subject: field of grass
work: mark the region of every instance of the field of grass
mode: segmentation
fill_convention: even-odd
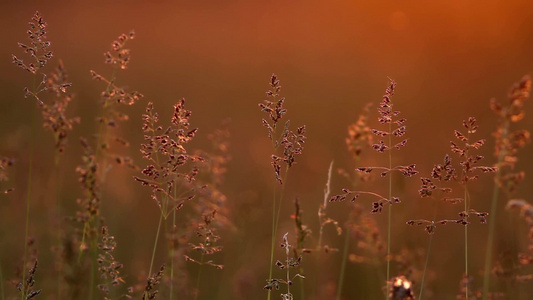
[[[530,299],[533,295],[533,190],[530,177],[533,173],[531,99],[533,6],[525,0],[506,5],[491,3],[483,10],[457,3],[447,4],[427,15],[413,3],[387,8],[386,1],[370,5],[340,2],[330,6],[277,3],[278,7],[238,2],[228,4],[161,3],[153,6],[135,3],[121,10],[121,3],[105,4],[101,23],[91,19],[100,13],[84,5],[3,4],[1,83],[4,90],[0,110],[0,299]],[[480,24],[470,24],[468,19],[478,17]],[[434,30],[449,46],[431,34]],[[305,27],[291,22],[307,22]]]

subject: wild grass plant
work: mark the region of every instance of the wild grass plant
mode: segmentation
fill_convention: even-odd
[[[274,174],[275,180],[278,184],[274,190],[273,194],[272,209],[272,236],[270,260],[269,274],[265,288],[268,292],[267,299],[271,299],[271,286],[275,286],[275,282],[273,278],[274,254],[275,244],[279,224],[282,202],[284,197],[285,187],[289,170],[296,162],[296,155],[301,155],[305,138],[305,126],[298,127],[296,131],[290,130],[290,120],[286,120],[284,124],[280,123],[287,111],[284,107],[285,98],[280,96],[281,87],[280,82],[276,75],[272,74],[270,81],[270,85],[271,89],[267,91],[267,100],[259,104],[262,111],[268,114],[268,119],[262,119],[263,125],[267,128],[268,136],[272,143],[274,154],[271,155],[271,164],[274,170]]]
[[[203,113],[196,100],[172,99],[173,107],[155,99],[147,101],[143,115],[127,108],[138,103],[144,96],[124,85],[122,72],[128,69],[136,50],[130,50],[131,41],[142,44],[133,31],[119,36],[104,55],[104,63],[110,66],[109,76],[92,70],[89,76],[103,86],[101,93],[90,95],[95,114],[85,113],[82,120],[72,108],[81,89],[62,60],[54,61],[47,35],[47,24],[39,12],[33,14],[26,44],[18,43],[25,57],[13,54],[11,62],[30,74],[30,83],[24,92],[36,109],[27,114],[31,124],[28,139],[29,148],[0,155],[0,197],[2,204],[24,202],[16,207],[25,218],[15,225],[0,219],[3,227],[19,226],[24,233],[17,245],[0,249],[0,299],[287,299],[530,299],[533,276],[533,210],[530,196],[518,187],[527,177],[519,150],[528,147],[530,132],[518,126],[527,113],[532,80],[527,75],[510,90],[507,104],[489,101],[498,119],[484,122],[481,130],[475,117],[447,116],[449,124],[462,124],[462,128],[450,132],[449,154],[431,167],[412,153],[421,142],[417,136],[408,134],[405,112],[410,110],[395,81],[388,79],[381,101],[367,105],[351,120],[345,142],[351,163],[345,163],[341,157],[310,157],[302,148],[311,137],[306,126],[295,127],[287,118],[289,102],[282,96],[280,79],[272,73],[265,99],[259,104],[267,137],[257,134],[258,140],[270,140],[269,156],[256,159],[270,162],[269,178],[264,180],[265,190],[250,193],[230,174],[242,166],[234,162],[233,143],[241,143],[241,136],[230,136],[233,124],[226,120],[210,132],[193,126],[191,106],[197,116]],[[302,198],[302,182],[312,182],[305,168],[310,160],[315,167],[323,169],[319,192]],[[241,193],[242,197],[272,198],[260,213],[245,202],[241,212],[234,198]],[[38,114],[40,110],[43,130],[52,133],[51,151],[43,151],[34,143],[39,135]],[[47,181],[43,196],[33,192],[36,177],[45,177]],[[77,196],[69,194],[70,187],[64,184],[70,176],[78,178]],[[494,181],[492,199],[486,200],[481,186]],[[34,169],[34,161],[51,161],[46,169]],[[486,155],[486,144],[495,144],[494,158]],[[81,136],[76,127],[93,128],[93,132]],[[125,120],[142,121],[142,128],[135,128]],[[494,128],[493,139],[485,135],[489,123]],[[79,140],[82,148],[69,146],[68,140]],[[143,213],[135,214],[130,208],[138,204]],[[144,139],[139,148],[128,141]],[[291,117],[298,117],[298,108],[291,111]],[[259,169],[249,177],[261,177]],[[209,146],[198,147],[202,138]],[[126,183],[116,184],[124,177]]]

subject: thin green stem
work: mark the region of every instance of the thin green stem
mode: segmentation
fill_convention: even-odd
[[[272,224],[271,251],[270,259],[269,276],[269,280],[273,279],[272,278],[273,266],[274,255],[275,241],[275,236],[274,232],[276,227],[275,228],[276,213],[275,215],[276,209],[276,188],[274,189],[273,198],[272,220]],[[270,300],[271,295],[271,291],[269,288],[267,295],[267,299]],[[277,187],[277,183],[275,186]]]
[[[102,110],[101,119],[98,127],[97,144],[95,155],[96,160],[99,161],[103,149],[104,151],[104,144],[107,144],[108,131],[107,128],[108,125],[106,124],[105,119],[108,113],[108,109],[110,105],[106,98]],[[116,79],[116,75],[117,69],[113,68],[112,76],[105,90],[105,93],[109,93],[113,84]],[[104,155],[102,159],[102,169],[101,167],[102,172],[100,178],[100,182],[104,182],[106,169],[106,160]]]
[[[390,264],[391,242],[391,229],[392,209],[392,205],[389,205],[388,214],[388,218],[387,241],[387,255],[386,259],[387,263],[387,278],[386,280],[387,284],[387,288],[385,294],[387,300],[388,298],[389,285],[390,275]],[[389,158],[389,169],[392,169],[392,124],[390,121],[389,123],[388,146],[389,148],[388,153]],[[389,174],[389,201],[392,201],[392,174]]]
[[[151,276],[153,267],[153,263],[154,263],[157,246],[160,233],[161,226],[163,221],[163,214],[160,214],[160,218],[158,224],[158,226],[155,239],[154,244],[152,251],[150,266],[148,275]]]
[[[25,226],[24,249],[23,257],[22,278],[22,283],[25,284],[28,244],[29,230],[30,208],[30,204],[32,188],[32,173],[33,167],[34,145],[36,125],[36,114],[38,105],[36,100],[34,107],[32,115],[30,141],[29,161],[28,172],[28,177],[26,197],[26,219]],[[25,293],[25,287],[21,291],[21,299],[24,300],[26,296]],[[34,87],[35,85],[35,76],[34,78]]]
[[[426,253],[426,258],[424,266],[423,276],[422,277],[421,283],[418,300],[421,300],[422,298],[425,281],[425,276],[426,278],[428,264],[431,251],[432,240],[433,238],[433,233],[431,233],[430,236]],[[435,200],[434,203],[434,209],[433,222],[435,222],[437,213],[438,203],[437,204]]]
[[[493,194],[491,204],[491,212],[490,210],[491,221],[489,225],[489,231],[485,261],[484,279],[483,290],[483,300],[487,300],[490,287],[490,273],[491,269],[493,248],[495,227],[496,227],[496,218],[499,195],[500,190],[498,185],[501,177],[501,166],[505,156],[506,155],[504,146],[502,147],[499,152],[497,164],[498,169],[495,175],[495,180],[493,190]],[[505,121],[502,126],[501,139],[505,139],[508,138],[509,125],[509,121]]]
[[[425,262],[424,267],[423,275],[422,277],[420,290],[418,299],[421,300],[422,298],[425,281],[426,274],[427,272],[427,268],[429,260],[431,249],[433,234],[431,234],[429,239]]]
[[[103,106],[102,115],[98,128],[97,143],[95,153],[95,159],[99,164],[99,168],[101,171],[99,178],[100,187],[99,194],[100,200],[102,192],[101,185],[105,180],[106,164],[105,154],[101,159],[100,163],[100,157],[104,148],[103,143],[106,143],[108,131],[107,129],[107,124],[103,121],[107,115],[109,104],[106,98]],[[90,298],[91,300],[96,279],[96,263],[98,232],[100,231],[96,230],[97,234],[92,239],[91,244],[92,262],[90,284]],[[94,221],[94,228],[99,228],[100,224],[100,219],[91,217],[90,221],[85,222],[82,237],[82,245],[85,245],[85,243],[87,232],[91,227],[90,223]],[[114,67],[111,79],[108,84],[105,91],[108,93],[115,79],[116,69]],[[80,251],[78,258],[78,263],[80,263],[84,251]]]
[[[319,219],[320,228],[319,232],[318,249],[322,249],[322,240],[324,228],[324,225],[322,221],[322,214],[326,214],[327,204],[329,199],[330,193],[331,176],[333,167],[334,161],[331,161],[331,162],[328,169],[328,177],[326,182],[326,186],[324,192],[324,196],[323,203],[321,207],[323,211],[318,213]]]
[[[279,202],[278,202],[276,219],[275,222],[275,227],[274,236],[277,236],[277,234],[281,210],[281,206],[284,196],[285,189],[287,177],[287,175],[289,167],[287,166],[283,180],[283,184],[281,188]]]
[[[464,176],[463,181],[464,179],[464,210],[466,215],[468,211],[469,200],[468,197],[469,196],[468,192],[468,188],[467,184],[468,180],[468,173],[464,173],[463,176]],[[465,224],[465,235],[464,233],[465,239],[465,278],[468,278],[468,224]],[[465,299],[468,300],[468,296],[469,292],[468,284],[469,283],[465,284]],[[464,158],[465,156],[465,160],[468,160],[469,151],[467,146],[465,153]],[[470,137],[470,132],[468,132],[467,139],[468,142]]]
[[[287,294],[288,296],[291,295],[290,290],[290,286],[289,282],[291,282],[290,273],[289,256],[289,251],[290,247],[287,243],[286,247],[287,247],[286,253],[287,251],[286,262],[286,272],[287,290]],[[303,296],[302,299],[304,299]]]
[[[171,260],[170,281],[170,299],[172,300],[173,298],[174,276],[174,249],[175,245],[172,245],[171,250],[170,258]],[[172,228],[172,233],[175,234],[176,226],[176,209],[173,209]],[[174,199],[176,199],[177,193],[177,188],[175,184],[173,190],[173,195]]]
[[[55,185],[56,183],[55,192],[56,211],[57,225],[57,238],[56,253],[57,257],[56,257],[58,265],[57,274],[57,299],[59,300],[62,298],[61,291],[62,263],[58,260],[61,260],[61,254],[60,252],[62,247],[61,218],[61,210],[60,187],[61,189],[60,180],[61,176],[60,167],[60,153],[56,150],[54,164],[55,162]]]
[[[350,240],[350,236],[351,232],[350,228],[346,228],[345,231],[345,236],[343,249],[343,253],[340,272],[339,277],[339,282],[337,288],[336,300],[340,300],[342,293],[342,292],[344,281],[346,267],[349,248]],[[356,178],[352,183],[352,188],[355,189],[357,188],[357,176]],[[357,166],[359,162],[359,158],[357,156],[355,159],[355,165]]]
[[[468,278],[468,226],[469,225],[465,224],[465,277]],[[468,208],[467,203],[467,199],[468,193],[466,183],[465,185],[465,212],[467,212]],[[468,284],[466,284],[465,287],[466,300],[468,300]]]
[[[350,235],[351,231],[348,229],[346,229],[344,243],[342,259],[339,280],[337,288],[336,300],[340,300],[341,298],[344,281],[346,267],[350,240]]]
[[[194,300],[197,300],[198,298],[199,293],[200,289],[199,290],[200,284],[200,280],[203,267],[204,257],[204,253],[201,254],[201,255],[199,268],[196,281],[195,294]]]
[[[149,277],[152,276],[153,265],[154,263],[156,251],[157,247],[162,223],[164,218],[166,221],[165,213],[166,215],[166,208],[168,204],[168,197],[164,196],[160,209],[160,217],[153,247],[152,252],[151,260],[148,275]],[[156,150],[155,154],[156,162],[158,167],[160,166],[160,162],[158,153]],[[144,293],[144,298],[148,299],[148,293],[146,290]],[[152,139],[156,138],[155,137],[155,133],[156,132],[152,131]],[[174,193],[176,193],[176,188],[174,188]],[[173,275],[173,269],[172,267],[171,272]],[[152,118],[153,117],[152,113],[150,113]],[[173,263],[173,259],[172,257],[172,261],[171,265]]]
[[[491,210],[490,214],[491,218],[491,221],[489,225],[489,234],[488,238],[486,255],[485,260],[484,280],[483,291],[483,298],[484,300],[488,299],[488,295],[490,286],[490,274],[491,268],[493,247],[494,239],[494,235],[496,220],[497,206],[499,195],[499,188],[496,182],[493,189],[493,195],[491,205]],[[500,176],[499,168],[496,175],[497,181]]]
[[[162,214],[161,212],[157,230],[155,239],[154,244],[152,251],[152,253],[150,265],[148,276],[151,276],[154,262],[155,258],[156,251],[159,237],[162,223],[163,221],[163,212]],[[147,292],[145,291],[144,295],[147,299],[148,295]]]
[[[274,259],[274,252],[276,243],[276,239],[281,209],[281,204],[283,200],[284,192],[289,168],[287,165],[283,179],[283,183],[281,187],[279,201],[278,205],[276,205],[276,190],[274,190],[273,205],[273,221],[272,232],[271,251],[269,276],[269,280],[271,280],[273,271]],[[267,299],[270,300],[271,296],[271,290],[268,290]],[[277,181],[276,184],[277,187]],[[277,206],[277,211],[276,209]]]

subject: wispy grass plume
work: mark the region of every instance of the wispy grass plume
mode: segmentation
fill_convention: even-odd
[[[525,177],[525,172],[516,170],[515,167],[518,160],[517,154],[518,150],[524,147],[530,140],[530,131],[523,129],[513,129],[512,125],[522,120],[525,115],[524,105],[530,94],[532,82],[530,76],[524,76],[521,81],[513,86],[510,91],[508,97],[508,102],[504,105],[500,104],[494,99],[491,100],[490,105],[491,110],[497,115],[498,121],[497,128],[493,135],[496,141],[495,146],[495,155],[497,158],[496,166],[498,169],[495,175],[495,184],[493,188],[493,194],[491,202],[491,209],[490,213],[493,221],[489,225],[489,231],[485,259],[484,281],[483,288],[483,300],[488,299],[490,287],[490,273],[492,269],[492,254],[494,250],[494,239],[498,208],[498,201],[500,197],[500,189],[504,192],[506,197],[510,199],[513,195],[518,185]]]
[[[394,95],[396,85],[396,81],[390,80],[382,99],[378,108],[378,120],[385,128],[385,130],[371,129],[369,131],[378,137],[378,142],[371,146],[376,152],[388,154],[388,166],[378,167],[356,167],[357,171],[369,174],[374,171],[380,172],[381,177],[389,176],[388,187],[388,196],[382,196],[381,194],[374,192],[344,188],[343,193],[333,196],[329,201],[334,202],[343,201],[350,197],[352,202],[363,195],[377,199],[372,204],[372,213],[381,213],[385,205],[389,207],[388,214],[387,239],[386,274],[387,291],[389,290],[391,250],[391,239],[392,205],[396,203],[400,203],[400,198],[393,196],[392,185],[393,180],[390,172],[399,172],[406,177],[415,176],[418,172],[415,164],[393,166],[392,155],[392,150],[399,150],[407,144],[407,139],[403,138],[407,131],[405,124],[406,118],[399,118],[400,111],[393,110],[392,96]],[[398,142],[392,139],[400,139]],[[388,297],[387,292],[385,296]]]
[[[276,188],[273,194],[272,219],[272,233],[269,277],[267,281],[271,282],[274,262],[274,252],[282,201],[284,196],[285,183],[289,169],[296,163],[296,156],[302,153],[304,143],[306,138],[305,133],[306,129],[305,125],[299,127],[294,131],[290,129],[290,119],[283,124],[279,123],[287,112],[284,106],[285,98],[280,96],[281,85],[276,75],[272,74],[270,81],[270,85],[271,89],[266,92],[268,99],[258,105],[262,111],[268,114],[268,120],[263,118],[262,122],[268,131],[268,137],[272,142],[274,153],[271,157],[271,161],[274,171],[275,180],[279,183],[280,187],[279,196]],[[271,299],[271,289],[267,289],[268,293],[267,299]],[[282,165],[286,168],[282,171]]]

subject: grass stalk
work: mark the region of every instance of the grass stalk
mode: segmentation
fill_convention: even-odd
[[[468,224],[465,224],[465,277],[468,278]],[[468,210],[467,201],[468,192],[467,187],[465,182],[465,206],[464,204],[465,212],[469,211]],[[466,284],[465,287],[465,299],[468,300],[468,284]]]
[[[108,125],[103,121],[108,113],[108,109],[110,105],[106,98],[103,106],[101,115],[102,119],[99,124],[98,129],[97,142],[97,146],[95,152],[95,158],[99,163],[101,158],[101,166],[100,183],[103,183],[105,180],[106,168],[107,170],[106,163],[106,159],[105,155],[101,156],[104,149],[104,144],[107,149],[108,129]],[[110,93],[112,86],[116,79],[116,75],[117,69],[115,66],[112,73],[111,78],[105,90],[105,93]]]
[[[278,204],[276,207],[276,189],[274,190],[273,201],[273,216],[272,231],[271,252],[269,272],[269,280],[273,279],[272,278],[274,261],[274,252],[276,243],[276,239],[279,222],[279,220],[281,209],[281,205],[283,200],[286,183],[289,168],[287,165],[283,179],[283,183],[281,187]],[[270,300],[271,298],[271,290],[268,290],[267,299]],[[279,184],[275,181],[276,186]]]
[[[286,279],[287,283],[291,282],[290,273],[290,263],[289,254],[290,246],[287,241],[286,248]],[[287,284],[287,295],[291,295],[290,288],[291,284]],[[302,299],[304,299],[303,297],[302,295]]]
[[[484,300],[488,299],[488,295],[490,287],[490,275],[492,260],[492,256],[494,239],[494,235],[496,219],[497,207],[499,195],[499,188],[497,182],[495,182],[493,190],[493,194],[491,204],[491,210],[490,214],[491,218],[491,221],[489,225],[489,234],[487,244],[486,254],[485,259],[484,282],[483,287],[483,298]],[[499,168],[496,174],[496,181],[498,181],[500,174]]]
[[[30,145],[29,153],[28,172],[28,178],[26,194],[26,218],[25,225],[24,248],[23,256],[22,277],[22,283],[25,284],[26,274],[27,254],[28,248],[29,228],[30,210],[30,206],[32,187],[32,177],[33,165],[34,149],[34,145],[36,126],[36,115],[38,108],[38,103],[36,100],[34,107],[31,117]],[[24,287],[21,291],[21,300],[25,300],[25,290]],[[37,90],[35,82],[35,75],[34,78],[34,91]]]
[[[101,185],[105,180],[106,160],[104,155],[102,155],[103,143],[106,143],[108,130],[105,122],[100,121],[98,128],[97,141],[95,153],[95,160],[99,163],[101,171],[99,178],[100,187],[99,194],[99,198],[101,199],[102,190]],[[91,274],[89,291],[90,299],[92,299],[93,290],[95,287],[96,278],[97,250],[98,233],[90,242],[92,255],[91,262]],[[82,245],[85,245],[87,233],[91,226],[89,223],[95,222],[94,227],[98,229],[100,225],[99,218],[92,218],[87,222],[85,223],[82,235]],[[108,84],[105,91],[107,93],[110,91],[112,84],[115,80],[116,68],[113,68],[113,73],[111,79]],[[103,106],[102,115],[102,121],[108,113],[108,103],[106,98]],[[78,258],[78,263],[81,263],[81,259],[84,251],[80,251]]]
[[[199,293],[200,289],[199,290],[200,284],[200,280],[203,267],[204,259],[204,253],[202,253],[200,259],[200,263],[198,272],[196,281],[195,294],[194,300],[197,300],[198,298]]]
[[[170,296],[169,296],[171,300],[173,299],[174,292],[173,288],[174,288],[174,249],[176,248],[172,244],[170,256],[171,264],[170,262],[171,267],[170,272]],[[172,231],[175,235],[176,225],[176,209],[173,209],[172,220]],[[177,196],[177,187],[175,184],[173,190],[173,196],[175,200]]]
[[[421,283],[421,285],[418,298],[420,300],[422,299],[423,292],[427,270],[431,249],[433,234],[431,234],[429,240],[427,249],[426,253],[426,257],[424,267]]]
[[[160,217],[152,251],[149,270],[148,277],[152,276],[152,273],[154,261],[160,233],[163,220],[166,220],[166,211],[169,199],[166,195],[161,203],[160,212]],[[157,166],[160,166],[160,161],[159,157],[158,152],[155,152],[155,155]],[[172,251],[171,264],[172,268],[171,269],[171,275],[173,278],[173,253]],[[146,290],[144,293],[144,298],[148,300],[148,293]],[[175,185],[173,191],[175,199],[176,190]],[[155,132],[152,132],[152,138],[155,138]],[[172,282],[171,285],[171,298],[173,293],[172,286]],[[150,116],[153,117],[152,113],[150,111]],[[175,209],[172,210],[175,212]],[[175,221],[175,214],[174,219]]]
[[[483,291],[483,300],[487,300],[490,287],[490,274],[492,263],[492,255],[493,251],[494,235],[496,224],[496,217],[498,205],[499,195],[500,189],[498,185],[501,177],[501,166],[505,156],[506,155],[504,146],[502,147],[499,152],[497,163],[498,168],[495,175],[495,179],[492,196],[491,205],[490,215],[492,220],[489,225],[489,232],[486,251],[484,272]],[[502,126],[502,139],[506,139],[508,137],[509,129],[509,122],[507,119]]]
[[[273,206],[272,213],[272,228],[271,233],[272,231],[271,246],[270,264],[269,269],[269,280],[273,279],[272,278],[273,268],[274,253],[275,241],[275,233],[274,235],[275,229],[275,224],[276,216],[275,218],[276,206],[276,188],[274,188],[273,199],[273,203],[272,201]],[[267,295],[267,299],[270,300],[271,296],[271,290],[268,290]],[[274,186],[277,187],[277,185]]]
[[[344,281],[347,262],[350,240],[351,231],[350,229],[346,229],[345,231],[345,235],[343,249],[342,259],[340,271],[338,284],[337,289],[336,300],[340,300],[341,298]]]
[[[392,209],[392,205],[389,205],[388,210],[388,217],[387,240],[387,254],[386,258],[387,264],[387,278],[386,280],[387,284],[387,288],[385,294],[386,299],[388,299],[389,284],[390,276],[390,264],[391,242],[391,229]],[[388,154],[389,166],[389,170],[392,169],[392,122],[389,122],[388,146],[389,148]],[[389,201],[392,201],[392,174],[389,174]]]
[[[469,275],[468,270],[468,224],[465,224],[465,235],[464,233],[465,241],[465,278],[468,278]],[[466,215],[468,211],[468,196],[469,196],[468,192],[467,179],[468,173],[465,173],[464,176],[465,183],[464,188],[464,209]],[[465,299],[468,300],[469,288],[467,283],[465,286]],[[467,160],[469,155],[468,146],[466,149],[465,156],[465,160]],[[467,141],[471,140],[470,139],[470,130],[468,130],[469,132],[468,131]]]
[[[60,181],[61,176],[60,165],[60,153],[56,150],[54,162],[55,166],[55,194],[57,226],[57,239],[56,243],[57,259],[60,260],[61,258],[61,253],[60,253],[62,246],[61,220],[61,216],[62,210],[61,211],[60,188],[61,188]],[[61,300],[62,297],[61,292],[61,287],[62,267],[58,264],[57,275],[57,299]]]
[[[426,256],[423,273],[420,288],[418,299],[418,300],[422,300],[423,291],[425,284],[425,279],[426,277],[428,264],[431,251],[431,247],[434,233],[432,233],[429,238],[428,245],[426,252]],[[434,209],[433,222],[435,222],[437,213],[438,205],[435,200]]]
[[[152,251],[151,260],[149,269],[148,276],[151,276],[153,268],[157,246],[160,234],[162,222],[163,222],[163,212],[161,212],[155,239]],[[145,290],[144,294],[144,298],[145,296],[147,300],[148,294]]]

